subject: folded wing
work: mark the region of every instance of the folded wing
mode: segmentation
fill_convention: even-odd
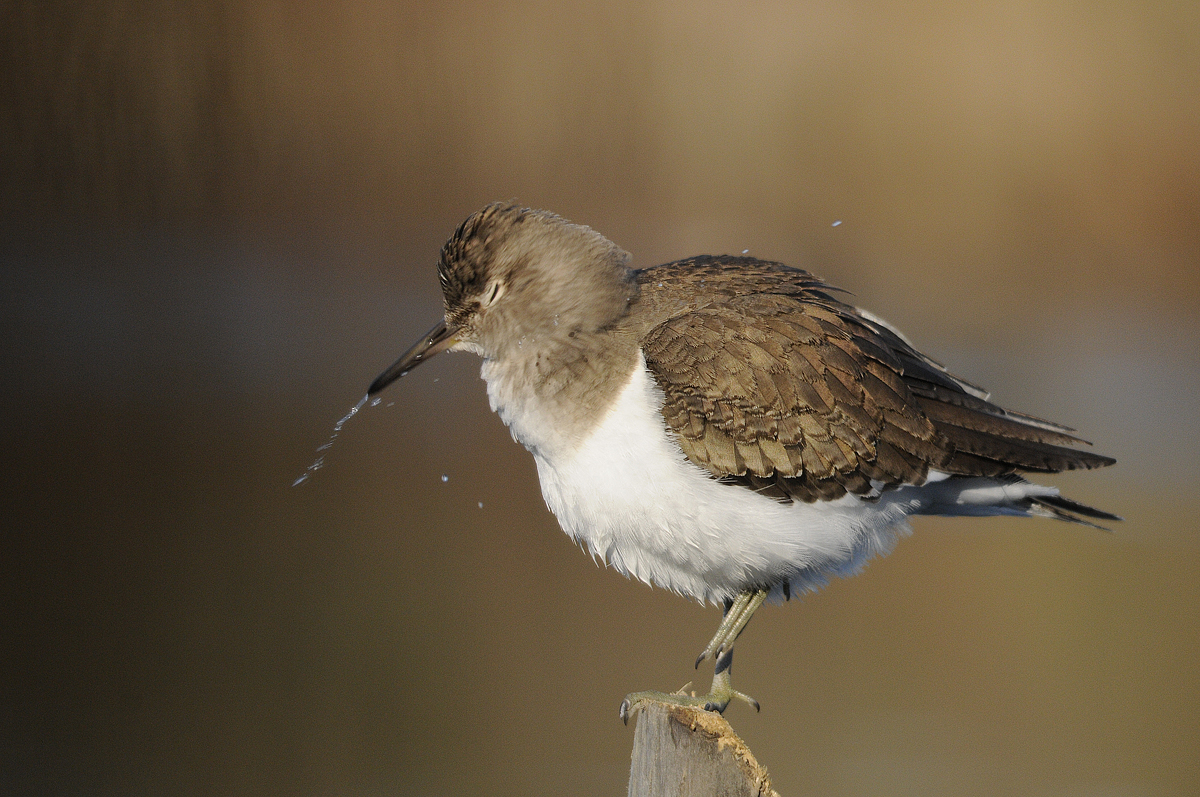
[[[781,498],[809,501],[836,498],[848,492],[868,497],[900,484],[922,484],[931,469],[961,476],[1002,476],[1021,471],[1051,472],[1108,465],[1114,460],[1075,447],[1084,442],[1065,427],[1006,410],[988,401],[983,391],[949,374],[880,320],[830,297],[828,288],[807,273],[773,264],[758,264],[772,270],[774,279],[748,280],[744,288],[716,296],[656,325],[642,341],[648,366],[665,395],[663,414],[689,459],[718,476]],[[782,270],[795,276],[780,280]]]

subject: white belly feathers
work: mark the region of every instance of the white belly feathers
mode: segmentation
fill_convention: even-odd
[[[793,592],[816,588],[825,582],[825,574],[849,574],[873,555],[890,549],[897,533],[906,530],[903,519],[909,510],[895,493],[872,504],[849,495],[833,502],[783,504],[739,486],[719,484],[703,469],[688,461],[673,439],[660,412],[663,397],[641,359],[604,421],[574,450],[550,450],[533,446],[544,499],[567,533],[620,572],[700,600],[720,601],[750,587],[777,585],[775,598],[783,595],[781,580],[789,580]],[[518,422],[513,433],[521,441]]]

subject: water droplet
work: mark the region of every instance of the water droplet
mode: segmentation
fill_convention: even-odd
[[[483,502],[481,501],[477,503],[478,508],[482,509],[483,507]]]
[[[442,474],[441,476],[441,480],[443,483],[448,482],[449,478],[450,477],[446,474]]]
[[[748,254],[750,250],[749,249],[745,249],[743,250],[742,251],[742,255],[746,255]]]
[[[840,226],[843,222],[841,220],[837,220],[832,223],[831,226],[834,227]]]
[[[364,395],[362,399],[350,409],[348,413],[335,424],[334,431],[335,434],[340,431],[344,424],[358,412],[366,403],[369,397]]]
[[[379,397],[371,400],[369,396],[364,395],[335,425],[332,433],[327,441],[315,450],[321,455],[307,468],[303,474],[292,483],[293,488],[305,482],[311,474],[320,469],[324,463],[324,456],[322,452],[326,452],[331,449],[343,427],[358,411],[370,401],[370,406],[375,406],[380,402]]]
[[[378,406],[382,401],[382,397],[376,397],[370,402],[370,406],[373,407]]]

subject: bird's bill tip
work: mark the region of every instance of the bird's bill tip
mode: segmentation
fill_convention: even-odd
[[[449,326],[444,319],[439,322],[414,345],[372,382],[367,392],[368,396],[373,396],[426,360],[450,348],[458,342],[457,335],[458,327]]]

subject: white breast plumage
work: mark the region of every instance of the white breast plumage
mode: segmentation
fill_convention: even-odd
[[[641,359],[607,415],[581,445],[565,452],[532,447],[545,500],[567,533],[620,572],[698,599],[720,601],[754,585],[774,585],[788,578],[791,590],[811,589],[825,582],[825,574],[857,569],[869,556],[888,550],[903,525],[906,507],[893,499],[868,503],[850,495],[833,502],[783,504],[744,488],[715,481],[708,472],[687,460],[668,430],[661,414],[662,396]]]

